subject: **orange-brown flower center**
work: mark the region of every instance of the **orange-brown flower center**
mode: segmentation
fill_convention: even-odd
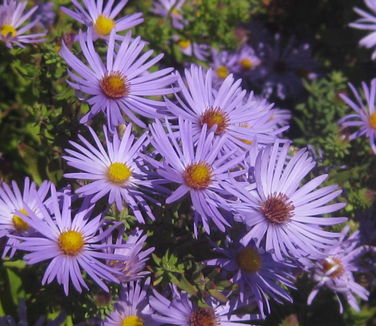
[[[114,99],[120,98],[128,95],[129,91],[129,86],[127,83],[126,77],[122,75],[119,71],[115,71],[107,74],[101,79],[100,83],[100,87],[104,94],[108,97]]]
[[[209,186],[212,181],[213,174],[212,171],[212,167],[207,163],[203,161],[199,161],[201,162],[191,164],[187,166],[183,174],[184,180],[187,186],[194,189],[199,190],[203,189]]]
[[[334,257],[328,257],[322,263],[321,262],[324,273],[326,273],[330,270],[332,270],[328,276],[331,278],[341,277],[340,276],[344,274],[344,269],[342,263],[338,258]]]
[[[216,326],[217,322],[215,314],[213,309],[211,308],[198,308],[193,311],[189,319],[189,326]]]
[[[229,123],[229,119],[227,115],[222,109],[218,108],[212,108],[208,109],[202,114],[200,118],[200,123],[202,127],[205,124],[207,124],[209,130],[211,128],[215,125],[217,125],[217,130],[216,128],[215,134],[218,135],[222,134],[227,128]]]
[[[250,247],[246,247],[239,252],[237,256],[237,261],[241,270],[248,272],[257,272],[261,267],[261,258],[258,252],[254,249]]]
[[[369,123],[370,127],[376,130],[376,112],[374,113],[372,113],[369,117]]]
[[[294,207],[292,203],[286,195],[280,193],[278,194],[274,193],[273,195],[269,195],[265,201],[261,203],[260,211],[269,221],[273,223],[282,224],[288,221],[293,215]]]

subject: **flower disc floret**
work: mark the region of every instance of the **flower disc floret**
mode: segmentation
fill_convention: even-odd
[[[322,264],[322,268],[325,274],[328,274],[329,277],[333,279],[342,276],[344,273],[344,268],[342,263],[340,259],[336,257],[328,257],[328,258],[324,260],[321,264]]]
[[[142,326],[144,325],[143,320],[136,316],[131,315],[133,316],[128,316],[123,319],[121,325],[122,326]]]
[[[185,169],[184,174],[184,180],[187,186],[194,189],[199,190],[206,188],[211,184],[213,175],[212,168],[209,164],[203,161],[198,162],[200,163],[195,163],[191,164]]]
[[[132,174],[132,173],[129,167],[125,164],[116,162],[111,164],[108,169],[108,177],[109,181],[115,184],[122,184],[128,180]]]
[[[199,308],[195,310],[194,310],[191,315],[189,319],[189,326],[216,326],[217,324],[216,318],[214,312],[215,311],[211,308]]]
[[[13,215],[12,220],[13,224],[15,228],[18,232],[23,232],[29,229],[30,227],[21,217],[17,215]],[[19,211],[25,215],[27,215],[27,214],[26,210],[22,209]]]
[[[217,66],[216,72],[217,76],[222,79],[225,79],[229,74],[228,68],[226,66],[222,65],[218,67]]]
[[[120,72],[116,71],[105,75],[100,81],[100,87],[104,94],[109,98],[114,99],[121,98],[128,95],[129,90],[129,86],[126,81],[126,79]]]
[[[229,120],[227,114],[222,110],[219,108],[212,108],[208,109],[202,114],[200,118],[200,122],[201,126],[205,124],[209,125],[208,126],[208,129],[212,128],[215,125],[217,125],[217,128],[215,132],[216,135],[220,135],[224,133],[226,130],[228,126]]]
[[[81,251],[85,243],[84,239],[81,233],[77,231],[71,230],[63,232],[59,235],[58,241],[58,244],[60,249],[65,255],[74,256],[78,255]]]
[[[370,127],[376,130],[376,112],[372,113],[369,117],[369,123]]]
[[[6,37],[9,35],[13,38],[16,37],[17,33],[15,28],[12,26],[8,24],[4,24],[1,28],[0,30],[0,34]]]
[[[289,200],[285,194],[278,193],[280,194],[275,194],[269,195],[265,201],[261,203],[261,209],[260,209],[262,213],[270,222],[280,224],[287,222],[293,215],[294,206]]]
[[[261,266],[261,258],[258,252],[254,249],[250,247],[246,247],[240,251],[237,257],[237,261],[241,270],[248,272],[256,272],[260,270]]]
[[[95,32],[100,35],[103,36],[109,35],[112,30],[116,25],[116,24],[113,19],[110,18],[104,15],[99,15],[94,25]]]
[[[248,71],[252,69],[253,68],[253,64],[251,60],[247,58],[244,58],[239,61],[239,64],[243,70]]]

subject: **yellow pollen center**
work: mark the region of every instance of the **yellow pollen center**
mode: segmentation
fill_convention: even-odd
[[[59,238],[58,239],[58,243],[59,247],[65,255],[74,256],[75,256],[80,253],[84,245],[84,239],[81,232],[71,230],[70,231],[66,231],[60,234]]]
[[[229,72],[226,66],[220,65],[222,66],[217,67],[216,72],[218,78],[225,79],[229,74]]]
[[[190,187],[191,188],[198,190],[206,188],[211,183],[212,179],[212,167],[208,164],[206,162],[200,161],[199,163],[195,164],[190,164],[185,170],[183,175],[186,185]]]
[[[109,97],[110,98],[115,99],[123,97],[127,95],[128,95],[129,90],[129,86],[126,82],[126,78],[122,76],[121,72],[116,71],[105,75],[100,82],[100,87],[105,95]]]
[[[129,168],[126,164],[117,162],[111,164],[108,169],[108,177],[109,181],[115,184],[122,184],[127,181],[132,174],[131,170]]]
[[[126,316],[122,321],[121,326],[143,326],[144,322],[143,324],[143,320],[136,316]]]
[[[200,118],[200,122],[201,126],[207,123],[208,129],[212,128],[212,127],[217,124],[217,128],[214,134],[218,135],[222,134],[226,129],[228,125],[229,120],[226,114],[221,109],[217,108],[210,108],[203,113]]]
[[[182,40],[178,42],[179,47],[184,48],[182,49],[187,49],[191,44],[192,43],[188,40]]]
[[[107,17],[103,15],[99,15],[94,25],[95,32],[100,35],[105,36],[109,34],[115,26],[116,25],[114,21],[110,18]]]
[[[12,219],[13,225],[17,231],[22,232],[28,230],[30,227],[21,217],[17,215],[13,215]],[[20,212],[27,216],[28,215],[26,211],[27,210],[21,209]]]
[[[171,12],[171,14],[175,17],[179,17],[180,15],[180,10],[176,8],[173,8]]]
[[[217,324],[216,317],[213,309],[211,308],[198,308],[192,312],[191,316],[190,316],[188,325],[191,326],[216,326]]]
[[[332,271],[330,273],[329,277],[332,278],[340,277],[344,272],[343,266],[341,262],[338,258],[334,257],[330,257],[328,258],[322,262],[322,265],[324,273],[326,273],[330,270],[332,269]]]
[[[237,261],[241,270],[248,272],[255,272],[261,269],[261,259],[259,254],[255,249],[248,247],[246,247],[240,251],[237,257]]]
[[[250,70],[253,68],[253,64],[251,60],[247,58],[246,58],[239,60],[239,63],[243,70],[249,71]]]
[[[372,113],[369,117],[369,125],[372,127],[370,128],[376,129],[376,112],[374,113]]]
[[[12,26],[8,24],[4,24],[0,29],[0,34],[5,37],[9,36],[10,35],[13,39],[17,34],[17,33],[16,29]]]

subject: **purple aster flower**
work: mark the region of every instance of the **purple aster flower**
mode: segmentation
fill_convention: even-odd
[[[240,154],[233,150],[223,154],[219,155],[225,141],[225,136],[218,137],[214,140],[214,132],[207,134],[206,126],[203,126],[196,146],[194,145],[193,138],[193,130],[191,122],[179,119],[179,131],[175,133],[172,131],[170,123],[166,120],[166,126],[169,132],[166,133],[163,125],[158,121],[151,126],[150,129],[152,134],[151,143],[161,155],[163,159],[163,163],[151,161],[157,168],[157,173],[169,182],[173,182],[179,184],[178,188],[166,199],[166,203],[169,204],[178,200],[189,193],[195,212],[194,223],[196,236],[197,234],[197,223],[201,221],[206,232],[210,234],[209,222],[211,219],[221,231],[224,231],[226,226],[230,225],[219,209],[227,207],[224,191],[221,186],[229,176],[242,174],[243,171],[229,172],[237,169],[238,165],[243,159],[244,155]]]
[[[237,73],[243,76],[245,76],[251,73],[261,62],[261,61],[257,56],[253,48],[250,46],[246,44],[241,47],[233,57],[231,64],[232,66],[232,70]]]
[[[118,33],[129,29],[143,22],[142,13],[137,13],[120,18],[116,20],[116,16],[121,12],[129,0],[120,0],[113,9],[115,0],[106,1],[103,9],[103,0],[82,0],[83,6],[81,4],[78,0],[71,0],[76,9],[72,10],[62,6],[62,11],[89,28],[89,32],[94,39],[99,38],[108,38],[113,30],[118,40],[122,38]]]
[[[182,11],[182,7],[185,1],[186,0],[155,0],[154,5],[152,9],[152,12],[160,16],[165,17],[169,15],[171,16],[172,22],[172,26],[177,29],[182,29],[187,22],[183,19]]]
[[[88,67],[80,60],[63,44],[61,55],[74,72],[69,71],[69,75],[73,82],[69,82],[70,86],[88,96],[87,102],[92,106],[90,112],[81,119],[80,123],[85,123],[100,111],[105,112],[111,129],[120,123],[124,123],[123,112],[132,120],[140,126],[145,128],[145,124],[134,114],[139,114],[145,117],[154,118],[158,117],[157,108],[166,106],[164,102],[150,99],[149,96],[160,96],[175,92],[170,86],[176,79],[170,73],[174,68],[168,68],[150,73],[146,71],[162,58],[163,53],[148,61],[153,52],[152,49],[140,56],[145,44],[139,37],[132,39],[130,32],[124,37],[117,52],[115,52],[115,33],[111,32],[108,45],[106,64],[104,64],[94,48],[90,32],[85,40],[83,33],[79,33],[80,46],[88,63]]]
[[[284,263],[274,261],[271,254],[256,246],[252,239],[247,243],[236,243],[228,240],[227,249],[217,247],[213,250],[226,257],[211,260],[207,262],[210,265],[219,266],[232,275],[230,281],[238,285],[239,293],[236,292],[236,297],[233,301],[235,306],[239,306],[249,304],[256,303],[260,311],[262,316],[265,316],[264,308],[268,314],[271,312],[269,302],[270,298],[282,304],[282,299],[292,302],[290,295],[282,288],[280,284],[286,287],[294,288],[292,280],[291,266]]]
[[[155,310],[154,319],[164,324],[168,324],[182,326],[192,325],[197,326],[206,325],[229,326],[238,326],[249,325],[249,323],[246,324],[242,323],[257,319],[258,316],[247,314],[249,315],[240,316],[232,313],[232,309],[229,303],[223,305],[213,300],[208,300],[206,307],[201,307],[191,302],[189,296],[184,292],[178,292],[175,287],[173,290],[172,301],[171,301],[164,297],[156,291],[153,291],[153,296],[151,296],[149,300],[151,307]]]
[[[148,326],[160,325],[152,318],[152,310],[149,304],[149,297],[147,293],[150,283],[150,279],[147,279],[143,287],[139,281],[130,283],[125,287],[120,290],[120,297],[115,305],[115,310],[104,321],[102,325],[105,326],[110,326],[129,325],[139,326],[143,325]]]
[[[249,75],[250,79],[255,86],[261,84],[263,95],[268,98],[273,95],[283,100],[289,97],[297,97],[304,91],[301,79],[306,78],[312,79],[318,76],[314,72],[317,68],[315,63],[311,57],[311,49],[309,44],[296,45],[294,39],[290,39],[285,47],[281,46],[280,34],[275,35],[274,44],[270,44],[262,42],[258,44],[257,50],[257,54],[261,62],[259,66],[252,71],[252,75]]]
[[[364,47],[368,48],[372,48],[376,46],[376,2],[373,0],[364,0],[364,2],[371,11],[371,14],[361,9],[354,7],[354,11],[361,16],[356,22],[349,24],[349,26],[358,29],[365,30],[369,30],[370,34],[360,40],[359,44]],[[372,54],[372,60],[376,59],[376,49]]]
[[[39,19],[35,19],[29,23],[24,24],[32,15],[37,9],[37,6],[33,7],[25,14],[23,14],[28,2],[18,2],[15,0],[3,0],[3,3],[0,7],[0,40],[5,42],[6,46],[11,48],[13,43],[14,44],[20,47],[24,47],[23,43],[38,43],[43,42],[47,39],[43,38],[46,34],[44,33],[24,34],[37,24],[38,20]]]
[[[360,311],[355,295],[367,301],[369,293],[365,288],[356,282],[353,276],[353,272],[360,271],[359,260],[360,256],[371,250],[375,251],[375,248],[368,246],[359,246],[359,232],[357,231],[352,234],[346,239],[345,238],[349,230],[349,226],[346,226],[341,233],[341,236],[337,244],[325,252],[325,258],[317,263],[314,269],[314,273],[313,277],[317,284],[308,297],[308,304],[311,304],[319,291],[322,287],[326,287],[332,290],[336,295],[340,308],[340,312],[343,313],[343,307],[340,299],[339,294],[344,297],[351,307],[356,311]]]
[[[212,63],[211,67],[214,72],[213,77],[215,84],[219,88],[223,81],[232,71],[233,54],[227,51],[219,51],[213,48],[211,50],[211,55],[213,63]]]
[[[176,94],[177,104],[167,99],[166,100],[168,110],[176,117],[181,117],[192,122],[194,132],[193,136],[196,141],[204,125],[206,125],[208,130],[215,128],[215,135],[228,135],[226,145],[231,147],[236,146],[243,148],[245,143],[253,141],[256,136],[260,143],[273,143],[275,139],[275,135],[282,130],[272,130],[268,127],[275,124],[268,121],[271,116],[270,107],[272,106],[266,102],[254,101],[252,93],[246,96],[246,91],[240,88],[241,80],[239,79],[235,81],[232,74],[226,77],[218,90],[213,86],[213,73],[211,69],[205,73],[201,67],[193,65],[185,71],[186,84],[180,74],[178,77],[178,82],[181,89],[181,96]]]
[[[34,182],[30,182],[30,178],[25,178],[23,191],[21,192],[16,182],[12,180],[12,187],[3,182],[0,186],[0,237],[15,234],[13,235],[32,236],[36,231],[19,216],[16,212],[20,210],[23,214],[27,214],[25,208],[28,207],[36,214],[40,213],[38,206],[38,200],[44,202],[49,191],[50,187],[50,182],[46,181],[42,183],[38,190]],[[7,254],[12,258],[16,252],[19,241],[18,238],[8,237],[2,257],[4,258]]]
[[[173,35],[173,39],[176,43],[179,49],[184,55],[188,56],[192,56],[202,61],[206,61],[206,60],[209,55],[209,46],[205,44],[198,44],[187,39],[182,38],[177,35]]]
[[[329,204],[342,192],[337,185],[331,185],[316,189],[327,179],[328,175],[320,175],[301,186],[302,181],[315,166],[313,159],[309,157],[307,149],[301,149],[293,157],[288,157],[289,143],[284,144],[281,148],[279,141],[273,146],[269,146],[260,151],[257,157],[254,172],[255,185],[251,184],[249,189],[242,183],[238,183],[237,194],[240,201],[234,203],[233,208],[239,219],[248,225],[249,231],[243,240],[246,244],[250,239],[254,239],[258,247],[262,246],[268,252],[272,251],[274,258],[280,261],[287,257],[302,258],[300,257],[319,258],[323,256],[322,250],[327,249],[338,241],[339,234],[323,230],[321,226],[333,225],[345,222],[347,219],[343,217],[331,218],[320,216],[334,212],[344,207],[346,203],[337,203]]]
[[[99,260],[126,260],[125,256],[102,252],[111,245],[103,242],[117,225],[111,227],[104,231],[102,229],[104,221],[100,215],[90,219],[94,206],[84,205],[74,214],[71,208],[71,197],[64,194],[62,200],[58,198],[55,187],[51,185],[51,208],[49,212],[39,200],[38,207],[41,216],[37,216],[26,204],[25,210],[27,215],[20,211],[16,213],[29,225],[40,233],[30,238],[17,237],[23,241],[18,245],[18,249],[30,252],[23,257],[27,264],[35,264],[43,261],[50,260],[47,268],[42,279],[42,284],[50,284],[55,278],[64,288],[64,293],[68,295],[70,282],[77,291],[81,292],[83,287],[89,289],[82,275],[81,268],[103,289],[108,292],[108,288],[103,280],[119,283],[118,279],[114,275],[117,271]]]
[[[113,253],[122,255],[127,257],[127,261],[112,261],[108,262],[108,264],[122,273],[116,275],[121,283],[125,283],[136,280],[140,279],[146,275],[151,274],[147,271],[144,271],[146,263],[149,258],[150,254],[156,249],[153,247],[143,250],[147,236],[143,235],[143,231],[136,228],[128,238],[125,242],[124,239],[124,230],[122,227],[119,231],[116,242],[118,244],[122,244],[126,245],[121,248],[110,249]],[[112,237],[109,237],[110,243],[112,243]]]
[[[355,113],[346,116],[339,120],[339,123],[344,127],[359,127],[359,129],[350,135],[350,141],[363,135],[365,135],[369,138],[371,147],[374,153],[376,154],[376,146],[375,142],[376,136],[376,115],[375,106],[376,84],[376,79],[373,79],[370,84],[370,88],[364,81],[362,84],[362,93],[360,94],[351,83],[349,86],[355,98],[355,102],[344,94],[340,94],[340,96],[346,104],[350,106],[355,112]]]
[[[29,325],[27,315],[27,309],[25,301],[22,297],[19,302],[18,309],[18,317],[19,321],[17,323],[12,316],[10,316],[0,317],[0,325],[3,326],[27,326]],[[42,325],[51,326],[61,326],[64,322],[66,318],[66,313],[62,312],[53,320],[47,320],[47,324],[45,323],[46,321],[46,316],[40,316],[34,325],[35,326],[44,326]]]
[[[81,171],[77,173],[67,173],[63,175],[67,178],[72,178],[93,181],[77,189],[77,192],[85,196],[92,196],[89,202],[94,203],[103,197],[109,194],[108,200],[110,204],[115,203],[119,211],[123,210],[124,202],[132,209],[137,219],[140,223],[145,223],[141,210],[147,214],[151,219],[155,219],[151,210],[144,198],[156,201],[144,194],[144,189],[153,187],[152,180],[148,180],[149,174],[140,158],[140,151],[149,143],[146,132],[137,141],[132,133],[132,124],[128,124],[121,138],[115,129],[113,134],[109,133],[106,127],[103,127],[106,144],[106,148],[104,148],[94,130],[89,127],[88,129],[94,141],[94,146],[81,135],[78,136],[84,146],[72,141],[70,143],[76,150],[66,149],[66,152],[71,156],[63,156],[69,165]]]

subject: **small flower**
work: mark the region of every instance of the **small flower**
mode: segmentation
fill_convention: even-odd
[[[89,28],[89,31],[94,39],[99,38],[108,38],[113,30],[117,39],[123,38],[118,33],[129,29],[143,22],[142,13],[137,13],[123,17],[119,19],[115,20],[116,16],[121,12],[129,0],[121,0],[113,9],[114,1],[107,1],[105,6],[103,9],[103,1],[99,0],[82,0],[83,7],[78,0],[71,0],[76,9],[72,10],[65,7],[60,8],[67,14]]]
[[[178,82],[181,89],[181,94],[176,94],[177,104],[167,99],[166,100],[168,110],[176,117],[181,117],[192,122],[194,132],[193,136],[196,141],[203,127],[206,126],[208,131],[215,128],[215,136],[227,135],[226,145],[232,147],[239,147],[244,148],[246,143],[250,144],[256,138],[261,143],[273,143],[276,135],[282,130],[273,130],[269,127],[274,124],[268,121],[271,116],[270,108],[273,106],[266,102],[258,101],[254,101],[252,93],[246,96],[246,91],[240,88],[241,80],[235,80],[232,74],[226,77],[217,91],[213,84],[213,71],[209,70],[205,73],[201,67],[193,65],[190,68],[185,70],[185,75],[186,83],[180,75],[178,77]]]
[[[143,287],[139,281],[131,282],[125,287],[120,290],[120,297],[115,305],[115,310],[104,321],[102,325],[105,326],[149,326],[160,325],[154,319],[152,315],[152,310],[149,304],[149,298],[147,291],[150,284],[150,279],[147,279]]]
[[[140,54],[146,44],[138,37],[132,40],[130,32],[123,38],[119,50],[115,53],[115,33],[111,32],[108,45],[106,64],[104,64],[94,48],[91,33],[86,38],[80,31],[79,38],[81,48],[88,63],[88,67],[80,60],[63,44],[61,55],[74,72],[68,72],[73,82],[68,82],[70,86],[88,96],[87,102],[92,106],[90,112],[81,119],[80,123],[85,123],[100,111],[105,112],[111,129],[125,122],[121,112],[125,113],[128,117],[140,126],[145,128],[145,124],[134,114],[136,113],[146,117],[153,118],[158,117],[157,109],[165,106],[164,102],[150,99],[149,96],[159,96],[173,93],[174,89],[169,86],[175,81],[175,77],[169,74],[174,68],[168,68],[150,73],[146,71],[164,56],[161,54],[147,62],[154,51],[150,50],[141,56]]]
[[[220,87],[224,79],[228,77],[228,76],[232,71],[233,66],[232,65],[233,59],[232,61],[233,56],[230,52],[226,51],[219,51],[213,48],[212,47],[211,52],[212,60],[213,62],[211,67],[214,72],[213,77],[216,86]]]
[[[279,261],[283,261],[286,257],[297,258],[307,257],[316,259],[323,256],[322,250],[326,249],[337,242],[339,234],[322,230],[322,226],[334,225],[344,222],[348,219],[341,217],[318,217],[336,211],[344,207],[346,203],[338,203],[328,204],[338,196],[342,191],[338,189],[337,184],[315,189],[327,179],[328,175],[321,175],[311,180],[304,185],[300,185],[302,181],[315,166],[315,162],[309,157],[306,149],[301,149],[293,156],[288,159],[289,143],[284,144],[281,148],[279,141],[272,146],[268,146],[259,152],[255,163],[254,177],[256,182],[255,187],[249,190],[240,182],[237,191],[239,200],[233,204],[234,213],[250,228],[243,240],[246,244],[250,239],[254,239],[258,247],[262,246],[268,252],[273,251],[273,257]]]
[[[370,34],[360,40],[359,44],[367,48],[372,48],[376,46],[376,2],[372,0],[364,0],[364,2],[369,9],[370,9],[371,13],[369,13],[361,9],[354,7],[354,11],[361,16],[356,22],[349,24],[349,26],[358,29],[365,30],[369,30]],[[376,59],[376,49],[372,54],[372,60]]]
[[[244,325],[240,322],[248,322],[257,318],[259,316],[249,315],[240,316],[232,313],[232,309],[229,303],[222,305],[218,302],[214,301],[208,301],[206,306],[202,307],[192,303],[188,295],[184,292],[179,292],[173,287],[173,299],[171,301],[164,297],[156,291],[153,291],[153,296],[150,297],[149,301],[151,306],[156,312],[154,316],[155,320],[161,323],[182,326],[192,325],[193,326],[222,326],[237,326]]]
[[[21,212],[16,212],[25,222],[40,233],[32,237],[18,237],[22,242],[18,245],[18,249],[29,252],[23,257],[27,264],[34,264],[51,259],[42,279],[42,284],[49,284],[55,279],[63,286],[65,294],[69,294],[69,286],[71,282],[77,291],[81,292],[83,287],[88,288],[81,271],[82,268],[104,291],[109,291],[107,286],[101,279],[117,283],[120,282],[114,275],[117,271],[103,263],[99,260],[125,260],[126,256],[104,253],[102,250],[112,245],[105,244],[103,241],[116,225],[102,232],[103,220],[100,215],[90,219],[93,207],[84,204],[75,214],[71,208],[71,197],[63,192],[58,199],[55,187],[51,185],[51,214],[39,201],[38,206],[40,213],[38,217],[28,206],[24,207],[27,215]]]
[[[102,145],[98,137],[92,128],[88,128],[94,141],[95,145],[90,144],[82,135],[78,136],[84,146],[72,141],[70,143],[76,150],[66,149],[66,152],[71,156],[63,156],[69,165],[81,171],[77,173],[67,173],[63,175],[67,178],[73,178],[77,179],[90,180],[91,182],[77,189],[77,192],[85,196],[92,196],[89,202],[94,203],[109,193],[109,204],[115,203],[119,211],[123,209],[125,203],[130,206],[140,224],[145,222],[141,212],[141,210],[147,213],[150,218],[154,220],[154,216],[149,206],[145,201],[145,198],[152,199],[144,194],[143,188],[152,188],[152,181],[148,179],[149,174],[142,165],[140,154],[141,150],[148,144],[147,135],[145,132],[137,141],[132,133],[132,124],[128,124],[122,136],[120,138],[116,130],[113,134],[109,133],[106,127],[103,128],[106,142],[106,150]]]
[[[332,290],[336,295],[340,308],[340,312],[343,313],[343,307],[340,299],[338,295],[344,296],[346,300],[355,311],[360,311],[355,295],[367,301],[369,293],[365,288],[356,282],[353,276],[353,272],[361,271],[358,260],[360,256],[371,250],[375,251],[375,248],[359,245],[359,232],[357,231],[352,234],[346,239],[345,238],[350,229],[347,225],[343,230],[337,244],[325,252],[325,258],[317,263],[314,269],[314,278],[317,283],[308,298],[308,304],[311,304],[319,291],[322,287],[326,287]]]
[[[294,39],[290,39],[285,47],[281,47],[280,35],[276,34],[273,44],[261,42],[256,49],[258,57],[261,61],[257,68],[253,70],[249,77],[251,81],[255,86],[262,85],[262,95],[268,98],[274,95],[280,99],[284,100],[289,97],[298,97],[303,91],[302,77],[312,79],[317,76],[315,72],[317,68],[315,63],[311,57],[311,49],[309,44],[296,45]]]
[[[49,191],[50,187],[50,182],[46,181],[42,183],[38,190],[34,182],[30,182],[30,178],[25,178],[23,191],[21,192],[16,182],[12,181],[12,188],[5,183],[0,184],[0,232],[5,236],[13,234],[27,236],[32,236],[36,231],[21,218],[16,212],[20,210],[23,214],[27,214],[25,209],[27,205],[34,213],[39,214],[40,212],[38,208],[38,202],[44,202]],[[13,257],[17,249],[17,245],[19,242],[18,238],[8,237],[2,257],[4,258],[8,253],[11,258]]]
[[[237,52],[233,57],[231,62],[232,66],[232,70],[242,76],[243,75],[247,75],[253,71],[261,62],[261,61],[257,56],[253,48],[248,45],[243,45]]]
[[[376,113],[375,109],[376,79],[372,79],[369,87],[364,81],[362,84],[362,94],[360,95],[353,85],[349,83],[349,86],[355,98],[355,102],[344,94],[340,94],[340,96],[346,104],[350,106],[355,112],[355,113],[346,116],[339,120],[339,123],[344,127],[359,127],[359,129],[350,135],[350,141],[363,135],[366,135],[369,139],[372,150],[376,155],[376,146],[375,142],[376,134]]]
[[[226,179],[233,174],[238,176],[239,172],[229,172],[237,169],[238,165],[243,159],[245,155],[239,154],[237,155],[235,150],[219,155],[225,140],[224,136],[218,137],[213,141],[214,132],[207,134],[206,126],[203,127],[196,146],[194,145],[192,131],[192,124],[188,121],[179,120],[179,131],[175,133],[172,131],[170,123],[166,121],[168,132],[167,135],[162,124],[158,121],[150,127],[152,135],[151,142],[155,148],[162,155],[163,163],[151,161],[157,168],[157,173],[167,181],[179,184],[178,188],[166,199],[166,203],[169,204],[178,200],[189,193],[195,212],[194,223],[196,236],[197,234],[197,222],[202,221],[205,231],[210,234],[209,221],[213,221],[220,230],[224,231],[226,226],[230,225],[220,210],[227,208],[227,203],[223,195],[224,191],[221,186]]]
[[[271,312],[269,302],[270,297],[280,303],[282,299],[292,302],[292,298],[278,283],[286,287],[294,288],[292,280],[291,266],[284,263],[274,261],[271,254],[256,246],[253,240],[243,244],[241,243],[228,242],[228,248],[224,249],[218,247],[213,249],[219,253],[226,257],[224,258],[213,259],[207,262],[207,264],[221,267],[226,271],[233,274],[231,281],[239,286],[236,298],[231,302],[235,302],[235,306],[239,306],[249,304],[256,303],[260,311],[262,316],[265,316],[264,307],[268,315]]]
[[[173,38],[177,45],[179,50],[185,55],[188,56],[192,56],[202,61],[205,61],[209,54],[209,46],[205,44],[198,44],[187,39],[182,38],[177,35],[174,35]]]
[[[124,248],[120,248],[110,249],[115,254],[123,255],[127,257],[127,261],[109,261],[108,264],[112,267],[118,270],[122,274],[116,274],[116,275],[121,283],[126,283],[137,280],[151,273],[144,271],[146,262],[149,258],[150,254],[154,251],[154,247],[142,250],[146,240],[147,236],[142,234],[144,233],[137,228],[135,230],[128,238],[125,242],[123,239],[124,229],[120,228],[117,239],[116,244],[123,244],[126,246]],[[111,244],[112,242],[112,237],[109,238]]]
[[[0,7],[0,40],[4,41],[7,47],[11,48],[13,43],[14,44],[20,47],[24,47],[23,43],[38,43],[43,42],[47,39],[43,38],[46,34],[44,33],[26,34],[24,33],[28,31],[38,23],[38,18],[25,25],[24,24],[32,15],[37,9],[37,6],[30,9],[27,13],[23,15],[23,13],[27,5],[27,1],[18,3],[16,0],[3,0],[3,3]]]
[[[160,16],[165,17],[169,15],[170,13],[172,21],[172,26],[177,29],[182,29],[187,22],[183,20],[182,10],[182,6],[184,5],[185,0],[156,0],[152,9],[152,12]]]

